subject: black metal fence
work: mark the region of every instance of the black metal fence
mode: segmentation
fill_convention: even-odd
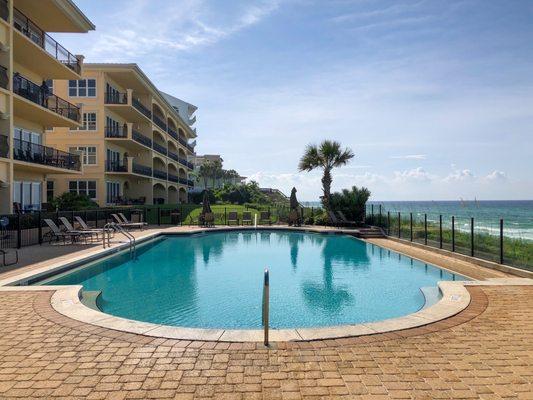
[[[506,224],[504,219],[495,219],[489,230],[486,226],[477,226],[475,217],[470,217],[429,213],[415,213],[411,212],[387,211],[380,205],[371,205],[367,208],[366,223],[372,225],[381,227],[388,236],[395,237],[417,243],[465,255],[533,271],[533,241],[523,238],[506,235]]]

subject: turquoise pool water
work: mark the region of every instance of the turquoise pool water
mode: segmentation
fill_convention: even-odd
[[[273,231],[246,231],[212,232],[187,236],[165,236],[138,248],[136,260],[132,260],[128,253],[113,256],[40,283],[63,285],[80,284],[88,291],[103,291],[97,301],[99,308],[106,313],[130,319],[175,326],[236,329],[260,328],[263,271],[266,266],[270,269],[270,318],[272,328],[327,326],[375,321],[409,314],[423,308],[424,298],[420,288],[435,286],[440,280],[462,280],[466,278],[347,236],[271,230]]]

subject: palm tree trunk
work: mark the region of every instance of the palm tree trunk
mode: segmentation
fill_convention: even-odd
[[[325,168],[324,171],[322,179],[323,190],[323,194],[322,201],[323,205],[326,210],[330,210],[330,194],[332,179],[331,175],[331,171],[329,168]]]

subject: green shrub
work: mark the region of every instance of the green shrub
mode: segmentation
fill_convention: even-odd
[[[342,192],[336,192],[331,194],[330,201],[331,209],[337,211],[342,211],[346,218],[353,221],[364,222],[366,205],[371,193],[367,188],[361,187],[360,189],[354,185],[351,189],[343,189]]]
[[[98,208],[98,204],[91,200],[88,196],[70,192],[66,192],[61,195],[56,197],[50,202],[52,207],[61,211],[72,211],[88,209],[93,209]]]

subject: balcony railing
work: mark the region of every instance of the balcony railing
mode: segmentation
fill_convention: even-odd
[[[108,138],[127,138],[128,134],[127,128],[125,129],[124,127],[118,126],[106,126],[105,129],[105,137]]]
[[[0,87],[5,88],[3,89],[8,89],[9,82],[9,78],[8,74],[7,69],[6,67],[0,65]]]
[[[192,180],[188,180],[188,186],[190,187],[194,187],[194,181]]]
[[[175,161],[179,162],[180,158],[179,158],[178,154],[175,153],[169,150],[167,155]]]
[[[137,174],[144,175],[150,177],[152,176],[152,168],[150,167],[135,163],[136,162],[133,162],[132,167],[132,171]]]
[[[168,176],[168,180],[174,182],[179,183],[180,179],[178,176],[174,175],[169,173]]]
[[[138,99],[134,98],[132,98],[132,104],[136,109],[147,117],[147,118],[151,119],[152,115],[151,111],[141,103]]]
[[[153,142],[153,149],[162,154],[166,156],[167,155],[167,151],[166,147],[165,147],[161,145],[156,142]]]
[[[3,20],[8,21],[9,17],[9,9],[7,0],[0,0],[0,18],[5,19]]]
[[[179,183],[185,185],[187,185],[188,184],[188,180],[184,178],[179,178]]]
[[[156,115],[154,114],[152,118],[154,123],[164,131],[166,132],[167,130],[167,124]]]
[[[123,162],[117,161],[106,160],[106,172],[128,172],[128,168],[127,164]]]
[[[106,92],[105,97],[105,104],[127,104],[127,93],[115,92]]]
[[[0,157],[7,158],[8,158],[9,154],[9,140],[8,136],[4,135],[0,135]]]
[[[139,143],[151,148],[152,146],[152,140],[146,136],[135,130],[133,130],[132,133],[132,138]]]
[[[179,136],[177,132],[173,129],[169,127],[168,128],[168,134],[171,136],[175,139],[179,141]]]
[[[81,167],[80,156],[76,154],[72,154],[67,152],[61,151],[51,147],[25,141],[18,139],[14,139],[13,157],[17,160],[44,165],[71,170],[80,171]]]
[[[14,8],[13,23],[15,28],[30,39],[36,44],[43,49],[61,63],[69,68],[78,74],[81,74],[81,67],[80,60],[72,54],[51,37],[43,30],[34,23],[18,9]]]
[[[165,180],[167,180],[167,172],[162,171],[155,169],[153,171],[153,176],[160,179]]]
[[[80,122],[80,111],[78,107],[59,97],[53,94],[50,94],[46,86],[40,86],[16,73],[13,75],[13,92],[25,98],[62,116],[77,122]]]
[[[187,140],[181,137],[178,137],[178,142],[184,146],[189,150],[192,152],[194,152],[194,148],[187,142]]]

